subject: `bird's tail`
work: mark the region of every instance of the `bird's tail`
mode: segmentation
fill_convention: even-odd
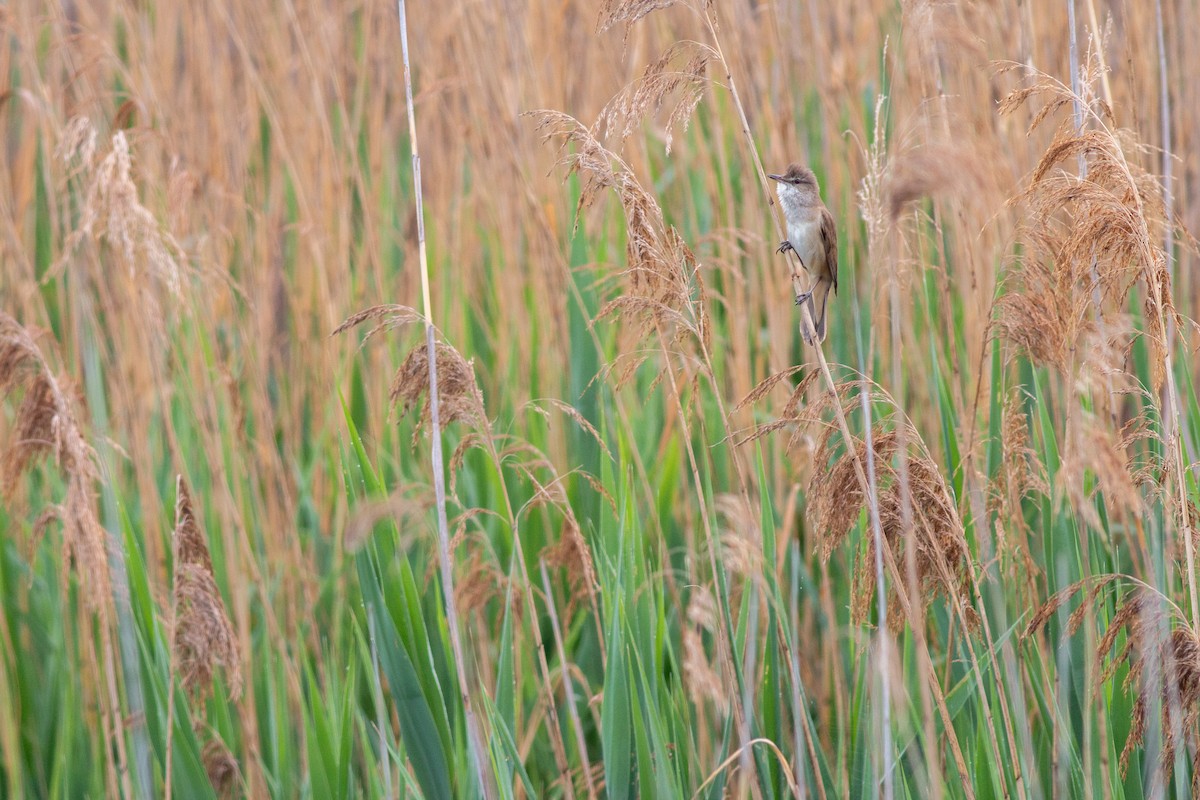
[[[813,346],[824,341],[826,337],[826,308],[829,291],[829,286],[825,280],[820,278],[806,302],[809,314],[815,326],[815,338],[808,329],[804,329],[804,337],[807,344]]]

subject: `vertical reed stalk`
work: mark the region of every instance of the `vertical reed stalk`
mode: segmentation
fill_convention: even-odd
[[[775,204],[771,202],[770,188],[737,86],[733,73],[720,41],[715,5],[709,4],[706,8],[704,18],[727,80],[727,86],[752,158],[760,187],[772,211],[770,216],[777,234],[781,239],[784,235]],[[883,630],[887,618],[886,599],[882,577],[882,563],[880,561],[878,594],[880,610],[880,680],[883,709],[883,738],[884,764],[890,763],[892,750],[890,719],[890,680],[886,636]],[[836,387],[820,344],[814,338],[813,350],[817,357],[829,391],[834,397],[833,405],[848,449],[854,455],[853,440],[839,402]],[[872,529],[876,536],[877,555],[884,547],[880,530],[872,463],[870,477],[865,476],[855,454],[854,463],[865,496],[871,498],[869,506]],[[788,263],[792,264],[791,277],[795,295],[799,297],[805,289],[798,257],[793,251],[788,257]],[[802,331],[816,331],[815,323],[806,304],[799,304]],[[892,793],[889,770],[884,782],[885,796],[890,800]],[[870,420],[867,416],[867,459],[872,461],[870,445]]]
[[[559,654],[563,686],[569,717],[571,722],[582,770],[591,800],[596,800],[598,794],[587,753],[587,747],[581,722],[576,705],[576,699],[561,628],[544,559],[539,560],[542,582],[556,647]]]
[[[452,560],[446,508],[446,492],[439,405],[435,335],[430,290],[428,260],[424,229],[420,161],[414,107],[408,43],[405,0],[398,0],[398,7],[406,96],[406,102],[412,161],[420,271],[429,379],[431,457],[436,499],[439,562],[448,629],[455,660],[456,675],[466,724],[471,761],[478,785],[485,797],[491,798],[496,794],[485,772],[484,751],[477,721],[473,712],[454,592]]]

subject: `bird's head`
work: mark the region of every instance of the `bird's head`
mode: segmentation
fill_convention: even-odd
[[[786,207],[792,205],[812,205],[820,202],[818,182],[812,170],[798,163],[792,163],[783,174],[769,174],[768,177],[777,182],[777,189],[781,202]]]

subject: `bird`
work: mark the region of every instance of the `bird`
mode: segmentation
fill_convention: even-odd
[[[787,237],[777,248],[778,253],[795,252],[805,270],[813,277],[814,282],[810,290],[796,297],[796,305],[807,304],[815,329],[815,339],[806,329],[804,336],[809,346],[824,341],[826,336],[826,306],[830,289],[836,294],[838,258],[836,225],[832,214],[821,200],[818,182],[812,170],[800,163],[791,163],[783,174],[770,174],[766,176],[777,182],[777,192],[785,219]]]

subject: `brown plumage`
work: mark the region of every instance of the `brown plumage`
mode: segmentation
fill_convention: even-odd
[[[781,243],[778,252],[794,251],[815,282],[809,291],[797,297],[797,304],[807,304],[815,326],[816,334],[815,343],[805,331],[805,339],[810,345],[824,340],[826,335],[826,307],[829,291],[837,292],[837,233],[833,216],[821,200],[817,180],[812,170],[797,163],[792,163],[785,173],[767,175],[778,183],[777,191],[786,222],[787,239]]]

